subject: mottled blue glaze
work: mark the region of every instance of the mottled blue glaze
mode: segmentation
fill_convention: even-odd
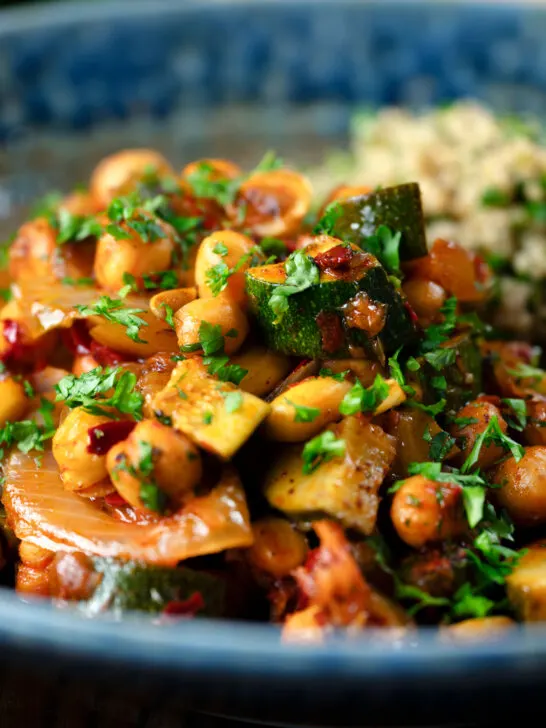
[[[179,126],[179,137],[207,141],[210,118],[222,124],[224,109],[245,103],[259,107],[266,135],[283,134],[293,117],[308,108],[308,130],[326,139],[345,131],[353,106],[400,103],[421,106],[473,95],[503,110],[542,112],[546,111],[546,10],[514,4],[499,5],[349,1],[163,2],[143,2],[46,5],[0,13],[0,144],[0,183],[16,200],[55,175],[56,165],[50,163],[46,177],[33,156],[22,158],[19,145],[44,131],[52,137],[50,153],[67,167],[77,160],[60,151],[63,143],[74,136],[85,152],[93,135],[110,125],[122,123],[128,134],[142,120],[154,121],[156,131]],[[134,726],[155,726],[151,717],[168,704],[174,715],[187,706],[263,720],[319,725],[442,724],[504,718],[517,703],[519,721],[541,709],[546,681],[546,631],[515,631],[499,644],[456,647],[440,643],[436,636],[422,631],[401,643],[376,640],[369,635],[336,639],[317,646],[282,645],[274,627],[193,621],[172,627],[152,625],[146,618],[132,617],[123,623],[87,620],[40,605],[22,605],[11,592],[0,594],[0,694],[15,671],[42,686],[49,699],[43,725],[57,725],[58,706],[79,682],[86,685],[85,701],[99,726],[103,693],[130,695],[128,702],[137,711]]]

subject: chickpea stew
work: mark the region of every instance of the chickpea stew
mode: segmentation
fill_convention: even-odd
[[[546,523],[546,374],[539,366],[540,353],[530,342],[510,341],[489,325],[495,305],[495,277],[483,259],[454,242],[438,239],[427,246],[419,185],[336,188],[317,213],[309,181],[269,152],[250,173],[221,158],[196,161],[178,172],[155,150],[125,150],[100,161],[86,189],[45,201],[5,249],[10,283],[0,315],[0,437],[3,477],[3,564],[16,564],[15,588],[24,598],[39,597],[85,612],[140,610],[171,618],[210,616],[271,621],[282,625],[286,637],[319,639],[332,629],[437,625],[454,637],[475,638],[498,634],[518,622],[546,619],[546,551],[539,532]]]

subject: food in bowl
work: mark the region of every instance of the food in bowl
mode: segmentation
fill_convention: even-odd
[[[313,190],[308,180],[269,153],[250,173],[222,159],[198,160],[177,173],[162,156],[150,150],[126,150],[100,161],[87,188],[45,203],[17,232],[6,254],[12,284],[1,312],[0,441],[4,449],[2,501],[6,516],[4,560],[17,559],[15,587],[23,597],[43,597],[85,612],[140,610],[167,617],[216,616],[269,620],[283,625],[286,635],[320,637],[331,629],[456,624],[457,636],[496,633],[521,620],[544,619],[546,606],[541,587],[546,555],[541,542],[521,551],[546,521],[546,374],[539,366],[539,352],[531,343],[504,338],[488,323],[494,308],[495,273],[481,256],[440,237],[428,246],[419,184],[411,182],[379,188],[336,187],[318,213],[312,213]]]
[[[455,240],[467,249],[480,252],[497,270],[500,305],[497,310],[497,319],[515,332],[544,339],[546,315],[543,281],[546,277],[546,258],[543,253],[546,236],[546,149],[543,129],[538,119],[497,115],[483,105],[473,101],[459,101],[445,107],[418,112],[400,108],[385,108],[377,112],[356,114],[352,124],[350,152],[334,152],[324,164],[310,172],[314,187],[324,195],[335,184],[360,184],[367,181],[375,185],[395,185],[411,180],[417,180],[421,187],[429,241],[439,238]]]

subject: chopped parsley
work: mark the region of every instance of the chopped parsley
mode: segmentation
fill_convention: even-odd
[[[275,258],[282,258],[286,256],[288,250],[286,244],[282,240],[272,237],[265,237],[260,242],[259,246],[266,256],[272,256]]]
[[[322,464],[336,457],[341,457],[345,454],[346,448],[345,440],[336,437],[334,433],[330,430],[326,430],[307,442],[304,447],[302,453],[302,458],[303,462],[302,471],[305,474],[311,474]]]
[[[312,422],[319,416],[321,411],[320,408],[310,407],[298,404],[292,401],[285,397],[286,402],[293,407],[295,411],[294,418],[294,422],[300,422],[305,423]]]
[[[110,410],[114,409],[121,413],[128,414],[138,420],[142,419],[143,396],[135,390],[137,379],[136,375],[132,372],[124,370],[120,367],[110,368],[98,367],[77,377],[71,373],[62,379],[54,387],[57,394],[56,401],[63,401],[68,408],[83,407],[85,411],[94,414],[105,415],[115,420],[117,415]]]
[[[314,235],[322,234],[331,235],[335,233],[337,223],[344,215],[344,210],[342,206],[338,201],[334,201],[327,206],[322,217],[318,221],[313,230]]]
[[[221,256],[221,257],[225,257],[228,253],[228,249],[226,245],[224,243],[218,242],[213,249],[213,252]]]
[[[508,425],[516,430],[521,431],[527,426],[527,406],[525,400],[521,399],[514,399],[508,398],[501,400],[510,410],[514,417],[505,416]]]
[[[389,394],[390,389],[388,384],[382,376],[378,374],[370,387],[364,388],[358,379],[349,391],[344,397],[339,407],[340,414],[347,416],[355,414],[359,412],[373,412],[381,402],[385,400]]]
[[[236,385],[240,384],[244,377],[248,374],[248,370],[236,364],[230,364],[228,356],[223,355],[218,356],[207,356],[203,358],[204,365],[207,366],[208,373],[216,377],[221,381],[230,382]]]
[[[243,403],[243,397],[241,391],[231,391],[233,392],[223,393],[225,409],[228,414],[238,411],[241,407]]]
[[[436,371],[440,371],[445,368],[455,363],[457,355],[456,349],[452,348],[439,348],[432,351],[426,352],[423,357]]]
[[[93,278],[89,277],[85,277],[75,278],[67,276],[61,279],[61,284],[71,286],[93,286],[95,282]]]
[[[198,335],[199,337],[199,343],[188,344],[181,347],[181,351],[185,353],[189,353],[202,350],[206,357],[222,352],[224,347],[224,338],[220,325],[211,324],[204,320],[200,324]]]
[[[328,377],[340,382],[345,380],[350,371],[349,369],[336,373],[330,368],[321,368],[319,372],[319,377]]]
[[[51,413],[53,406],[51,402],[42,398],[39,412],[42,416],[44,424],[40,425],[34,420],[7,421],[0,431],[0,457],[4,457],[5,449],[16,445],[21,452],[27,454],[33,450],[43,451],[45,442],[53,437],[56,430]]]
[[[523,379],[532,379],[536,383],[542,380],[545,375],[545,371],[537,367],[526,364],[520,361],[515,368],[507,369],[508,373],[520,380]]]
[[[136,343],[148,343],[139,337],[140,328],[149,324],[138,316],[139,313],[145,313],[144,309],[126,307],[124,301],[120,299],[113,299],[106,295],[102,295],[96,303],[90,306],[86,305],[78,305],[74,308],[83,316],[101,316],[108,321],[125,327],[127,336]]]
[[[268,150],[260,161],[255,167],[254,172],[264,172],[271,171],[282,168],[284,166],[284,162],[282,158],[278,156],[276,152],[272,150]]]
[[[22,383],[23,387],[26,397],[31,398],[35,397],[35,391],[30,381],[25,379]]]
[[[510,452],[517,462],[522,458],[525,452],[523,447],[503,432],[500,426],[497,416],[492,416],[486,429],[477,436],[471,451],[461,468],[462,472],[466,473],[477,464],[482,447],[492,444],[497,445]]]
[[[241,183],[241,178],[238,177],[233,179],[223,178],[219,179],[215,178],[217,173],[213,166],[207,162],[202,162],[187,176],[187,180],[191,187],[193,193],[197,198],[213,200],[223,207],[233,204],[238,193]]]
[[[379,225],[374,235],[366,238],[363,244],[365,250],[375,256],[387,271],[389,273],[397,277],[401,277],[400,262],[400,251],[401,233],[391,231],[391,229],[384,225]]]
[[[249,253],[242,255],[233,267],[229,268],[225,262],[221,262],[213,266],[206,271],[206,282],[210,289],[213,296],[216,296],[226,288],[230,277],[241,269],[248,261],[252,259],[255,254],[257,249],[253,249]]]
[[[441,431],[432,436],[429,428],[427,428],[422,436],[424,440],[429,443],[429,457],[432,461],[439,462],[443,461],[451,451],[456,443],[456,439],[444,431]]]
[[[165,321],[171,328],[175,328],[174,316],[174,312],[172,307],[165,302],[162,302],[159,306],[165,309]]]
[[[279,323],[288,309],[287,297],[301,292],[320,282],[320,273],[319,269],[310,257],[302,250],[297,250],[289,256],[285,263],[285,268],[287,276],[285,283],[277,286],[274,292],[269,299],[269,305],[276,315],[276,323]]]
[[[203,424],[207,425],[211,424],[213,419],[213,415],[212,412],[208,411],[204,412],[202,418]]]
[[[102,225],[98,221],[94,215],[86,216],[74,215],[67,208],[60,207],[57,212],[55,222],[55,226],[58,230],[56,242],[60,245],[70,242],[81,241],[94,237],[99,237],[103,231]]]

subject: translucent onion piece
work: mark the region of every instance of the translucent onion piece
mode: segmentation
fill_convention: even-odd
[[[97,301],[104,292],[92,287],[65,285],[53,279],[42,278],[35,280],[26,280],[13,285],[13,292],[19,315],[14,317],[23,322],[28,330],[32,339],[36,339],[47,331],[58,328],[69,328],[75,319],[83,317],[75,310],[75,305],[91,305]],[[125,300],[127,307],[141,308],[147,311],[149,307],[149,296],[128,296]],[[110,294],[112,298],[117,298],[116,294]]]
[[[64,489],[55,461],[50,453],[44,454],[42,467],[29,456],[16,451],[9,459],[5,467],[5,485],[2,499],[10,521],[18,538],[49,550],[83,551],[98,556],[136,559],[155,564],[171,565],[188,558],[219,552],[229,548],[248,547],[253,540],[244,492],[234,469],[226,469],[219,484],[207,495],[195,498],[174,515],[150,522],[132,523],[120,522],[94,504]]]
[[[167,324],[154,316],[149,310],[144,313],[137,315],[149,325],[140,327],[139,336],[145,343],[138,343],[128,337],[125,327],[115,323],[103,321],[90,329],[90,336],[99,343],[123,354],[138,357],[147,358],[159,352],[174,353],[179,353],[179,348],[174,330]],[[92,322],[101,321],[100,317],[92,317]]]

